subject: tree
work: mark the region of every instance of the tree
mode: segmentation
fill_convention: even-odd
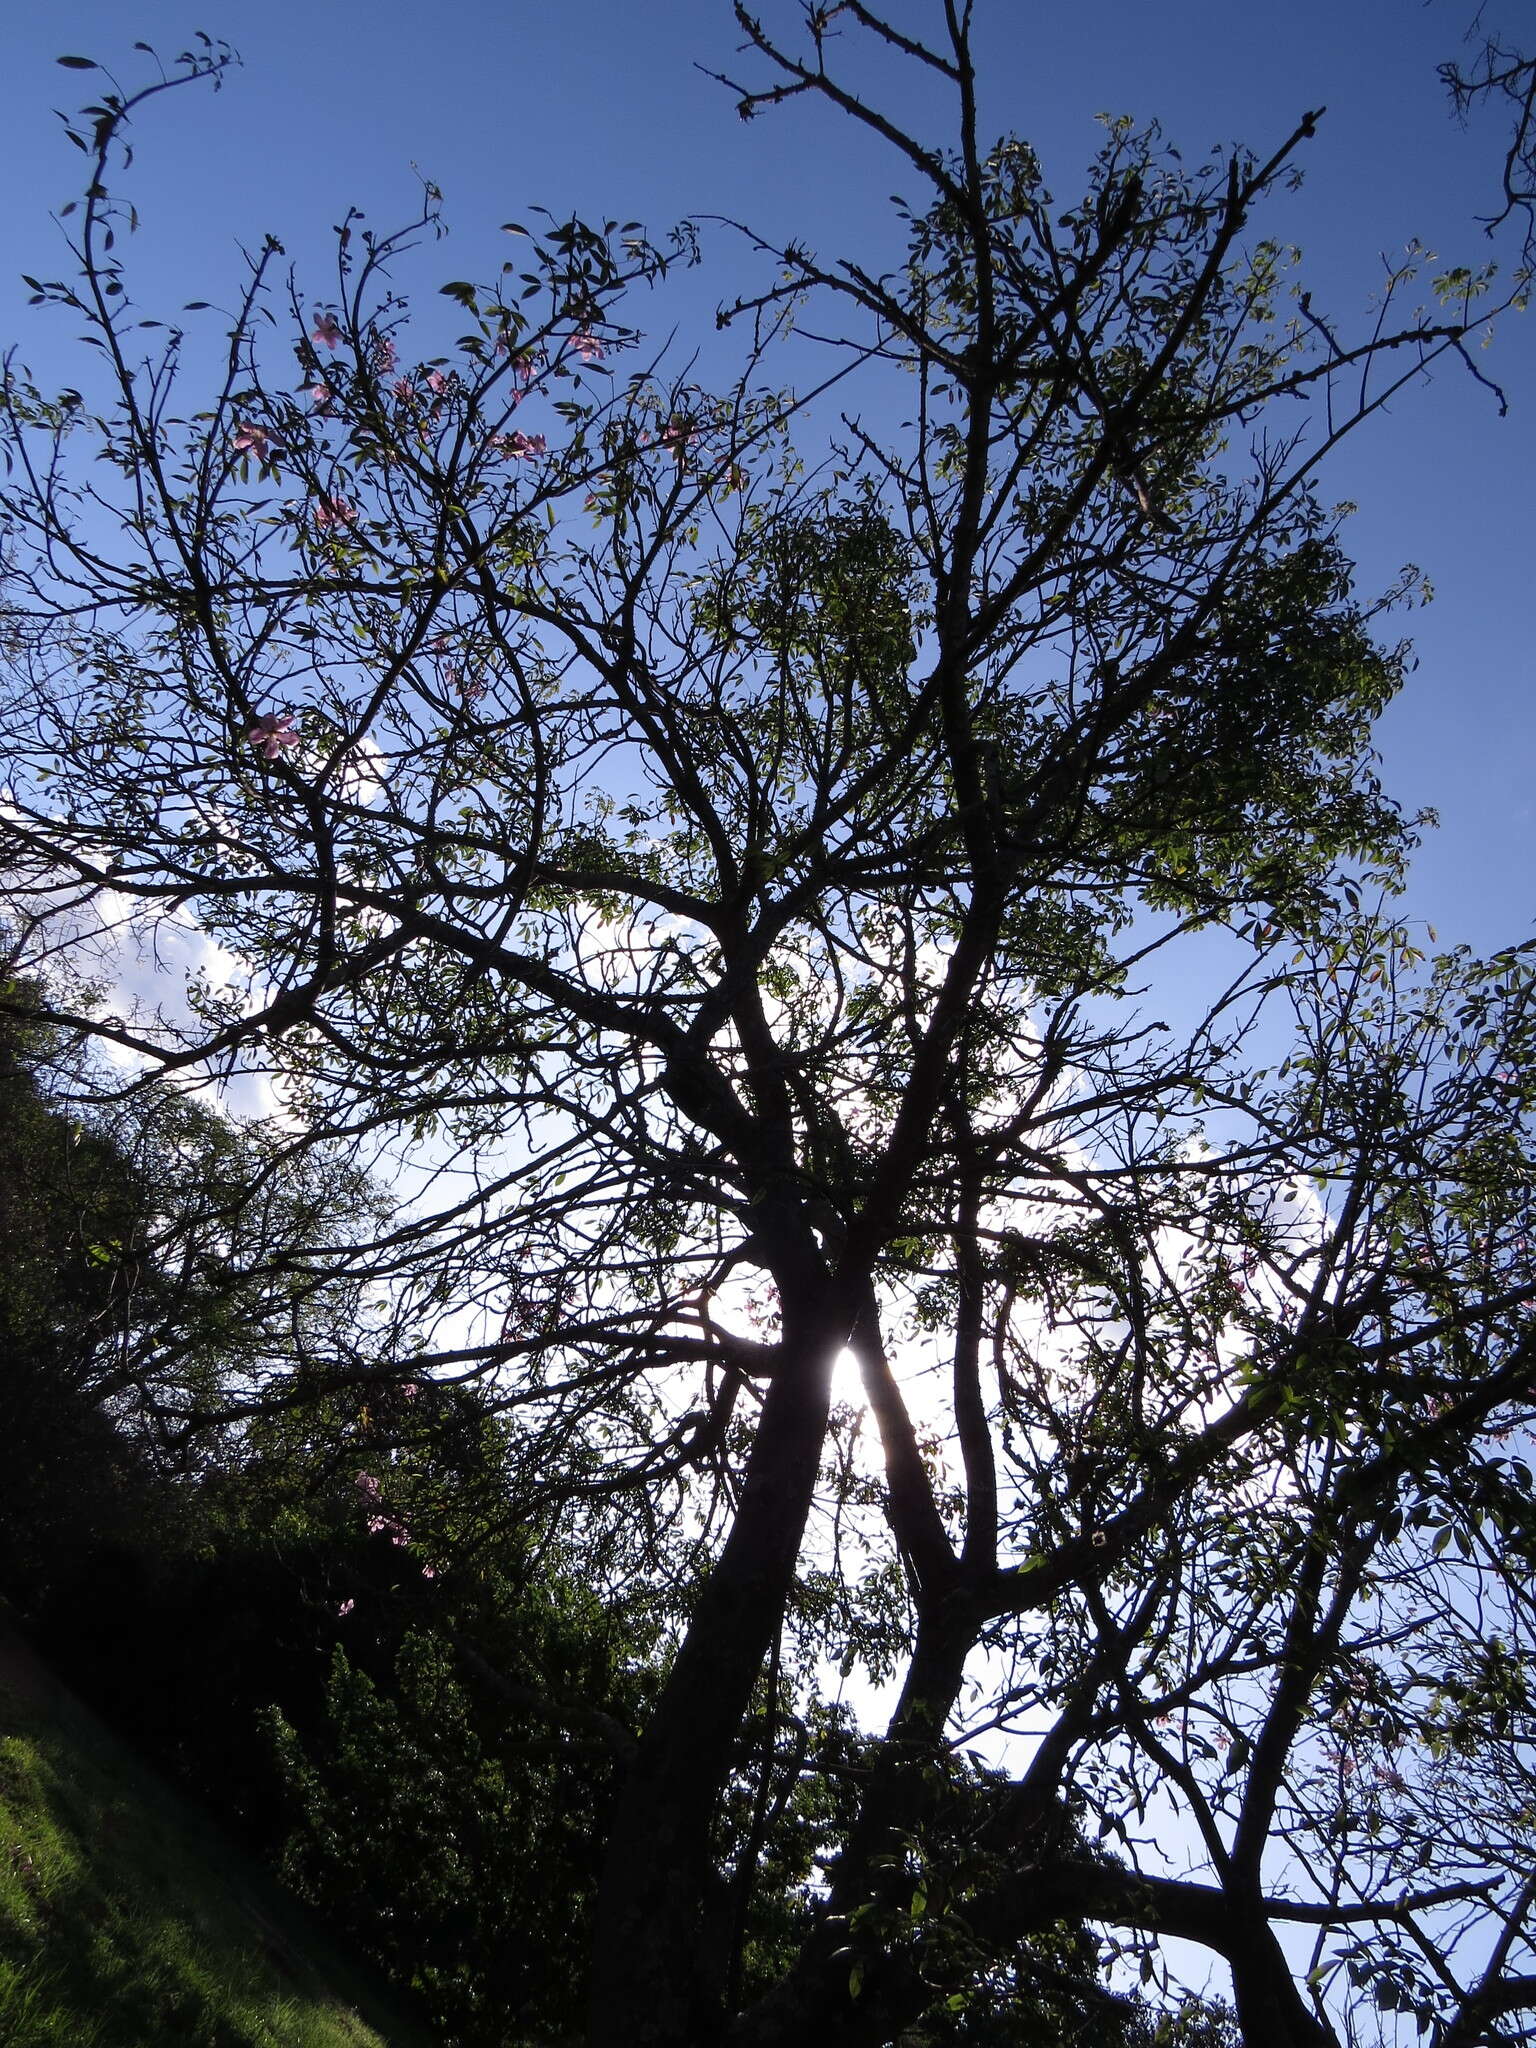
[[[848,0],[785,41],[737,8],[760,77],[737,90],[746,116],[806,96],[878,135],[925,191],[894,272],[758,243],[772,276],[721,315],[744,342],[739,374],[716,392],[646,353],[625,295],[695,257],[693,236],[549,221],[490,287],[448,283],[462,333],[435,355],[391,283],[413,237],[342,224],[333,296],[317,305],[258,254],[197,407],[178,414],[186,336],[145,359],[114,235],[116,152],[146,97],[110,87],[75,132],[93,163],[68,279],[36,286],[94,348],[81,390],[50,395],[14,368],[6,382],[9,854],[23,929],[57,948],[189,916],[235,967],[193,985],[184,1014],[68,1016],[169,1078],[267,1076],[281,1103],[263,1142],[389,1168],[411,1194],[401,1216],[316,1243],[313,1264],[368,1285],[418,1341],[413,1373],[483,1375],[518,1426],[512,1481],[639,1574],[677,1566],[685,1618],[615,1811],[592,1956],[589,2035],[598,2044],[911,2040],[1077,1980],[1083,1922],[1156,1984],[1164,1936],[1199,1943],[1228,1969],[1245,2042],[1312,2046],[1395,2010],[1455,2045],[1531,2034],[1530,1470],[1519,1454],[1533,1399],[1530,951],[1425,960],[1391,906],[1415,834],[1374,778],[1369,728],[1403,676],[1313,486],[1338,442],[1474,338],[1499,308],[1488,272],[1447,271],[1426,314],[1407,266],[1360,337],[1318,310],[1255,223],[1283,190],[1316,117],[1270,153],[1183,166],[1153,133],[1111,125],[1084,201],[1061,212],[1027,143],[979,135],[967,7],[947,3],[936,47]],[[743,1968],[741,1931],[771,1838],[726,1824],[744,1784],[763,1817],[810,1799],[826,1835],[771,1983]],[[852,1763],[801,1739],[818,1643],[901,1679],[887,1733]],[[940,80],[958,111],[953,145],[915,137],[859,95],[840,36],[873,38]],[[1134,978],[1159,966],[1211,995],[1178,1031],[1141,1006]],[[798,394],[765,382],[796,329],[833,338],[826,376]],[[1001,1776],[965,1761],[980,1730],[1013,1737]],[[832,1401],[845,1349],[862,1376],[862,1413]]]
[[[378,1318],[360,1328],[363,1303],[338,1254],[336,1214],[382,1221],[389,1209],[382,1195],[321,1148],[292,1156],[193,1097],[150,1081],[125,1091],[74,1033],[47,1025],[51,997],[39,982],[9,981],[0,1050],[0,1097],[7,1113],[0,1143],[0,1211],[11,1256],[0,1282],[0,1322],[8,1363],[7,1449],[21,1464],[37,1466],[44,1434],[96,1429],[95,1416],[163,1471],[197,1464],[199,1431],[238,1420],[248,1405],[240,1396],[283,1373],[298,1391],[320,1378],[328,1388],[368,1387],[388,1365],[394,1333]]]
[[[8,1014],[0,1028],[0,1237],[7,1251],[0,1284],[0,1584],[12,1595],[22,1583],[41,1589],[57,1569],[62,1540],[87,1540],[137,1506],[144,1475],[112,1421],[114,1325],[144,1214],[138,1190],[122,1156],[77,1122],[50,1110],[39,1094],[33,1069],[47,1035]],[[28,991],[12,988],[12,1002],[25,1002]]]

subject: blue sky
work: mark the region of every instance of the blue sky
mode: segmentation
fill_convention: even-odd
[[[684,214],[729,214],[832,254],[896,250],[887,195],[904,184],[878,149],[819,110],[802,105],[743,126],[728,94],[693,67],[733,68],[739,38],[724,0],[591,0],[581,9],[463,0],[437,4],[223,0],[65,0],[9,12],[0,33],[9,115],[0,160],[11,201],[0,229],[0,330],[41,372],[74,377],[65,325],[26,313],[18,271],[57,274],[57,234],[47,214],[70,196],[79,163],[50,111],[85,98],[90,77],[54,67],[63,51],[100,58],[137,83],[136,37],[174,56],[198,27],[231,41],[245,60],[221,94],[179,94],[142,123],[131,193],[145,222],[131,261],[145,313],[227,295],[238,272],[237,246],[276,231],[307,278],[320,279],[328,228],[355,202],[381,227],[407,217],[419,190],[413,163],[444,188],[453,237],[411,273],[423,298],[444,278],[489,274],[507,253],[497,225],[531,206],[665,224]],[[1082,0],[1072,5],[978,0],[978,32],[989,126],[1030,138],[1061,201],[1075,197],[1100,110],[1156,118],[1189,158],[1217,140],[1273,146],[1307,109],[1327,105],[1302,190],[1263,225],[1303,247],[1315,300],[1347,316],[1366,305],[1389,254],[1417,235],[1450,264],[1488,253],[1474,216],[1487,210],[1502,137],[1497,125],[1459,131],[1434,76],[1437,60],[1457,52],[1472,0],[1298,0],[1279,10],[1208,0]],[[1482,948],[1530,935],[1536,843],[1536,704],[1530,593],[1536,561],[1536,315],[1511,323],[1484,362],[1508,386],[1512,416],[1501,421],[1488,394],[1450,371],[1376,422],[1334,467],[1324,495],[1360,505],[1345,535],[1369,591],[1413,561],[1434,583],[1436,603],[1401,623],[1419,648],[1418,671],[1380,730],[1389,784],[1408,806],[1435,805],[1443,819],[1416,866],[1408,912]],[[709,311],[752,276],[738,243],[716,230],[706,235],[706,268],[666,311],[713,347]],[[944,117],[934,84],[862,53],[858,74],[881,104],[934,133]],[[898,0],[894,17],[914,29],[937,19],[934,0]],[[789,8],[760,0],[765,19],[787,21]]]

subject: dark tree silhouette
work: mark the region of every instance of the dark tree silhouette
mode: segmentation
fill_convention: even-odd
[[[1500,307],[1471,270],[1447,272],[1428,315],[1405,268],[1358,336],[1296,287],[1265,221],[1313,130],[1186,168],[1151,133],[1111,126],[1083,201],[1063,209],[1027,143],[979,133],[968,7],[947,0],[934,46],[847,0],[782,39],[743,10],[746,116],[803,97],[880,137],[922,191],[895,271],[759,243],[769,280],[721,314],[743,343],[739,375],[711,390],[646,351],[625,295],[695,252],[618,224],[546,223],[492,286],[448,283],[461,337],[435,355],[390,281],[412,239],[344,223],[330,298],[283,287],[269,243],[228,316],[223,371],[182,411],[184,337],[143,337],[114,241],[116,153],[145,96],[106,91],[77,132],[94,165],[68,278],[36,289],[85,325],[80,390],[49,394],[13,366],[6,385],[7,854],[29,957],[190,918],[235,965],[159,1015],[72,1016],[164,1078],[267,1076],[282,1104],[263,1141],[395,1175],[405,1206],[314,1243],[312,1270],[354,1279],[420,1344],[411,1371],[485,1376],[519,1426],[515,1480],[580,1528],[622,1525],[634,1573],[686,1557],[686,1619],[616,1807],[590,1974],[593,2043],[885,2043],[960,2022],[1004,1984],[1048,2001],[1084,1922],[1157,1983],[1165,1937],[1198,1943],[1229,1969],[1245,2041],[1312,2048],[1397,2011],[1455,2046],[1531,2035],[1530,1472],[1521,1455],[1533,1397],[1530,953],[1425,959],[1390,907],[1414,833],[1375,780],[1369,729],[1403,675],[1313,487],[1341,440],[1478,336]],[[766,1817],[821,1785],[826,1841],[773,1981],[743,1969],[740,1932],[770,1831],[720,1832],[745,1777]],[[901,1680],[887,1733],[840,1776],[799,1735],[816,1650]],[[933,74],[956,110],[948,143],[907,133],[856,82],[863,37]],[[792,393],[769,381],[792,330],[829,345],[821,385]],[[978,1774],[965,1752],[982,1731],[1011,1735],[1009,1774]],[[225,1415],[295,1395],[283,1373],[225,1393]],[[844,1352],[863,1380],[858,1414],[832,1398]],[[1140,999],[1159,968],[1179,1025]]]

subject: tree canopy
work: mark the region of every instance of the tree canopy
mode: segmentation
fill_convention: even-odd
[[[125,264],[121,158],[148,99],[226,70],[210,44],[135,91],[109,84],[72,131],[92,164],[66,277],[35,288],[82,329],[78,389],[48,390],[11,361],[3,407],[4,851],[18,964],[51,977],[50,1020],[110,1050],[122,1074],[94,1091],[266,1090],[201,1209],[258,1312],[238,1370],[138,1375],[138,1397],[171,1434],[303,1409],[350,1387],[473,1378],[505,1419],[504,1501],[672,1600],[665,1675],[626,1755],[594,1918],[588,1993],[593,2044],[993,2039],[1139,1976],[1178,2038],[1220,2023],[1178,1997],[1170,1937],[1210,1953],[1251,2048],[1313,2048],[1410,2021],[1447,2048],[1533,2035],[1530,1422],[1536,1378],[1531,948],[1430,957],[1396,905],[1416,830],[1377,781],[1370,729],[1406,672],[1382,617],[1409,589],[1362,598],[1321,481],[1338,444],[1440,364],[1462,363],[1521,291],[1474,267],[1398,271],[1360,329],[1315,306],[1281,239],[1284,194],[1317,116],[1272,149],[1183,163],[1155,131],[1110,123],[1084,197],[1064,207],[1028,142],[979,132],[968,6],[944,4],[932,43],[848,0],[781,34],[741,9],[744,117],[802,97],[875,134],[918,188],[891,271],[755,239],[763,281],[720,312],[738,367],[715,385],[644,337],[637,296],[698,252],[620,221],[520,224],[499,278],[443,285],[453,337],[397,281],[438,222],[438,194],[401,234],[345,220],[324,294],[257,252],[217,348],[141,316]],[[137,1008],[89,993],[113,947],[191,930],[211,941],[207,971]],[[954,108],[947,138],[909,134],[860,89],[865,39],[935,76]],[[837,1668],[893,1687],[885,1732],[853,1746],[812,1738]],[[745,1945],[753,1894],[778,1886],[775,1937]],[[323,1312],[281,1324],[276,1284]]]

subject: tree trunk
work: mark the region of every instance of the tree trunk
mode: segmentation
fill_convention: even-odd
[[[722,2031],[729,1930],[706,1927],[713,1825],[756,1680],[781,1623],[816,1481],[828,1416],[832,1366],[851,1329],[851,1313],[838,1314],[822,1288],[819,1302],[784,1305],[784,1359],[769,1385],[732,1531],[708,1580],[618,1805],[598,1898],[589,2012],[590,2048],[707,2048]]]

